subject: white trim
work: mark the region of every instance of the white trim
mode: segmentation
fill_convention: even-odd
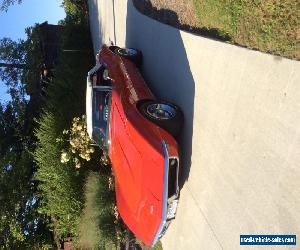
[[[92,122],[92,102],[93,96],[92,98],[93,92],[93,88],[89,78],[90,78],[88,74],[87,79],[86,96],[86,115],[87,131],[90,138],[92,139],[92,133],[93,129]]]
[[[98,70],[99,70],[102,65],[103,64],[97,63],[96,64],[88,73],[88,77],[89,76],[94,73]]]
[[[153,240],[151,244],[152,247],[156,244],[158,240],[162,235],[162,233],[165,227],[167,218],[167,211],[168,203],[167,205],[168,193],[168,182],[169,162],[169,156],[166,144],[163,140],[162,142],[162,148],[164,156],[164,165],[163,184],[162,211],[162,216],[160,225]]]

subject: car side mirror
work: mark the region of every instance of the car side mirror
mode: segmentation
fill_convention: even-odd
[[[103,72],[102,76],[104,80],[112,80],[114,79],[110,78],[109,73],[109,71],[106,67],[103,71]]]

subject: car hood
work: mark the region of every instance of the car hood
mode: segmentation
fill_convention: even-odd
[[[123,117],[118,110],[117,106],[113,106],[111,114],[112,118],[111,127],[111,133],[110,157],[115,174],[122,188],[126,189],[125,193],[131,193],[128,197],[135,196],[136,203],[145,193],[150,192],[160,201],[162,198],[163,174],[163,169],[164,157],[162,149],[162,140],[158,129],[154,126],[150,136],[144,136],[148,133],[140,130],[129,120]]]
[[[162,142],[159,130],[154,127],[150,137],[145,136],[145,132],[138,129],[131,121],[124,118],[118,110],[116,105],[113,105],[111,115],[111,143],[109,151],[109,155],[112,163],[113,171],[115,176],[116,188],[117,206],[122,218],[132,231],[144,241],[151,242],[161,221],[163,192],[164,157],[162,149]]]

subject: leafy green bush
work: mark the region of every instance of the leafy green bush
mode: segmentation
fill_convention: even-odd
[[[61,154],[62,150],[67,148],[67,145],[57,142],[57,138],[61,136],[64,129],[70,127],[73,117],[81,116],[85,111],[85,99],[86,77],[87,72],[94,62],[93,57],[93,53],[89,34],[78,35],[78,40],[74,40],[68,36],[70,30],[77,30],[70,24],[62,31],[62,51],[60,52],[59,63],[56,68],[54,80],[47,90],[47,101],[42,113],[37,123],[35,134],[38,140],[36,149],[34,153],[34,158],[37,163],[38,167],[35,178],[39,182],[38,189],[41,200],[41,206],[39,211],[50,218],[51,222],[50,226],[59,240],[71,235],[76,236],[80,216],[84,201],[83,192],[84,181],[88,169],[92,167],[98,167],[94,160],[87,163],[87,167],[75,170],[75,167],[72,162],[65,164],[61,163]],[[64,51],[70,47],[79,49],[75,51]],[[82,25],[81,31],[87,30]]]
[[[77,234],[76,230],[79,220],[80,213],[83,205],[83,201],[82,192],[84,172],[74,171],[74,167],[70,164],[62,164],[60,161],[61,149],[56,142],[56,139],[58,135],[55,115],[47,110],[43,115],[39,122],[39,128],[36,133],[39,142],[36,150],[34,156],[39,168],[36,175],[36,178],[39,182],[38,188],[40,192],[41,200],[41,205],[39,212],[50,217],[52,222],[51,227],[55,230],[57,235],[62,238],[70,234]]]

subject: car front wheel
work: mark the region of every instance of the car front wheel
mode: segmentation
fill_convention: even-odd
[[[118,47],[114,49],[114,53],[118,55],[126,58],[130,60],[136,64],[137,66],[141,66],[142,62],[142,52],[139,50],[132,48],[120,48]]]
[[[143,116],[154,123],[160,127],[161,127],[166,130],[175,137],[177,137],[180,131],[182,124],[183,120],[183,116],[182,112],[178,106],[174,104],[164,101],[146,101],[140,105],[139,109]]]

